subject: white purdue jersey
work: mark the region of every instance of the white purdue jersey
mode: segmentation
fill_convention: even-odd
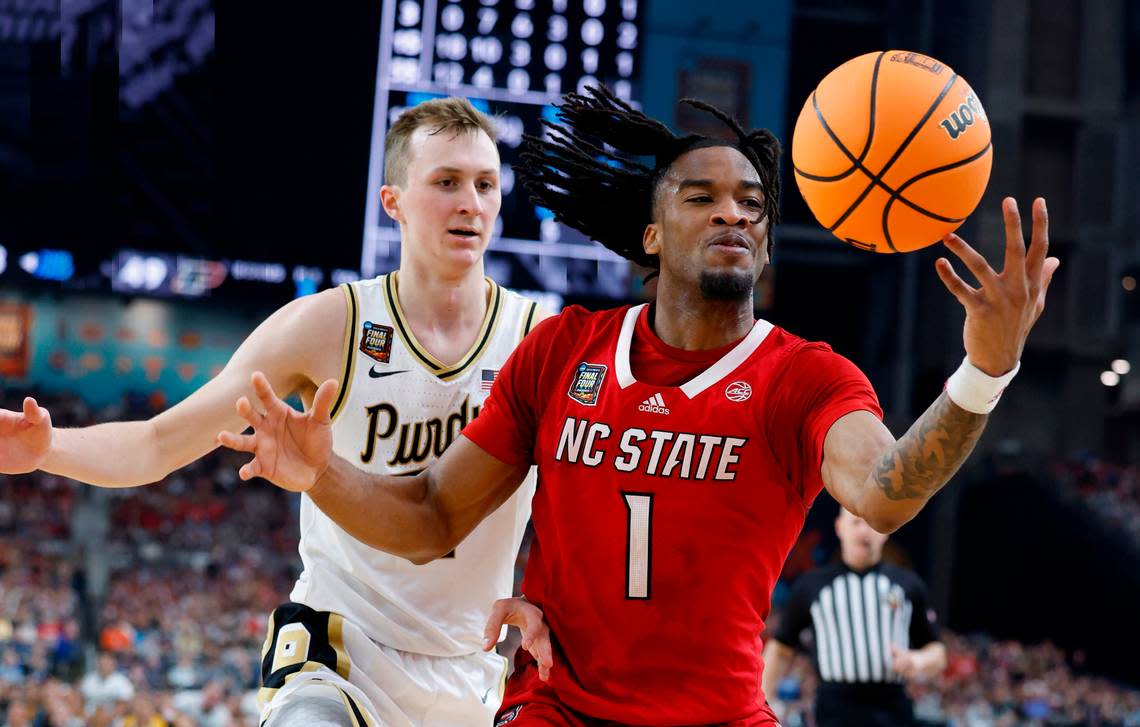
[[[410,475],[423,469],[436,459],[478,412],[499,369],[534,322],[536,304],[490,281],[491,291],[487,314],[473,346],[455,366],[442,365],[415,340],[397,298],[396,273],[343,286],[350,310],[346,340],[343,382],[333,408],[334,453],[367,472]],[[363,545],[327,517],[307,495],[302,495],[300,553],[305,567],[289,598],[317,610],[334,612],[355,623],[370,639],[398,650],[434,656],[456,656],[481,651],[484,625],[494,600],[511,596],[515,561],[530,513],[535,484],[533,470],[516,493],[476,528],[451,554],[421,566]]]

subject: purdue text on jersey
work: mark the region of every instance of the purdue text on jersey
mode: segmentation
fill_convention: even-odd
[[[391,458],[386,461],[388,465],[395,468],[411,464],[422,464],[430,458],[438,458],[455,440],[464,427],[479,413],[480,405],[469,406],[469,397],[465,397],[458,409],[448,414],[445,418],[433,417],[413,422],[402,421],[396,405],[384,402],[365,407],[368,423],[364,446],[360,454],[360,461],[365,464],[370,463],[375,455],[377,442],[394,438],[399,431],[398,442]]]

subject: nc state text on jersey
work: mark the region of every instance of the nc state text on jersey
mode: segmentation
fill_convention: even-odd
[[[697,480],[711,479],[718,481],[734,481],[738,473],[733,467],[739,462],[740,450],[747,442],[747,438],[680,432],[656,429],[649,431],[635,427],[625,429],[619,437],[612,437],[612,428],[607,424],[567,416],[561,432],[554,460],[597,467],[609,460],[614,468],[623,472],[640,471],[647,475]],[[611,451],[616,439],[617,451]]]

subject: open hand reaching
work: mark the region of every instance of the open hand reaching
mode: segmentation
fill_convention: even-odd
[[[1045,199],[1037,198],[1033,202],[1031,243],[1026,250],[1018,207],[1014,198],[1004,198],[1002,205],[1006,240],[1004,265],[1000,274],[991,268],[984,257],[957,235],[948,235],[943,242],[969,269],[981,286],[977,289],[963,281],[946,258],[939,258],[936,264],[937,273],[947,288],[966,309],[964,344],[969,362],[990,376],[998,377],[1013,369],[1019,360],[1027,335],[1044,310],[1047,289],[1061,261],[1054,257],[1048,257],[1048,217]]]
[[[218,443],[236,451],[252,453],[255,457],[240,468],[239,475],[242,480],[261,477],[286,490],[300,492],[311,489],[326,469],[332,452],[332,433],[330,413],[338,384],[332,379],[325,381],[317,390],[311,408],[305,412],[298,412],[278,397],[262,372],[254,372],[251,379],[255,393],[263,411],[256,410],[247,397],[241,397],[236,404],[238,412],[255,431],[251,434],[218,433]]]

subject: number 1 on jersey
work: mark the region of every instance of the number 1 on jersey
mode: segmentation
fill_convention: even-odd
[[[627,524],[627,545],[626,598],[631,599],[648,599],[650,595],[651,537],[652,508],[654,495],[650,493],[622,492],[628,515]]]

